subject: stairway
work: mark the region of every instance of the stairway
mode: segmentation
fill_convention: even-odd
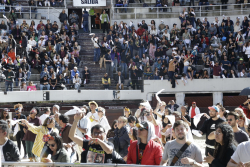
[[[83,89],[103,89],[103,87],[101,83],[102,77],[104,76],[105,72],[106,71],[104,67],[100,69],[100,65],[99,64],[95,64],[93,60],[94,56],[94,49],[93,44],[91,40],[92,35],[91,37],[88,33],[79,33],[78,42],[78,43],[81,47],[80,55],[81,59],[81,61],[79,67],[79,72],[81,72],[81,77],[85,66],[87,66],[91,74],[90,78],[91,76],[90,82],[89,84],[85,84]],[[99,37],[100,43],[101,41],[105,35],[104,33],[99,33],[95,35],[98,37]]]

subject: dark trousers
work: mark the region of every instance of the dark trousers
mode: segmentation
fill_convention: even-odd
[[[24,140],[22,140],[24,136],[24,132],[20,131],[16,134],[16,137],[17,143],[20,153],[21,151],[21,141],[24,149],[25,154],[23,155],[26,155],[27,154],[26,149],[26,144]]]
[[[28,157],[31,158],[35,158],[35,156],[32,152],[33,147],[34,143],[35,142],[30,141],[26,141],[25,145],[26,143],[26,152],[28,153]]]
[[[191,118],[191,127],[189,128],[194,129],[196,129],[196,127],[193,122],[193,120],[195,119]]]
[[[138,82],[138,80],[136,79],[132,79],[132,87],[134,91],[136,86],[136,89],[139,89]]]
[[[105,33],[105,29],[108,34],[108,23],[106,22],[105,21],[102,25],[103,33]]]
[[[205,155],[208,156],[208,152],[211,156],[212,155],[214,154],[214,149],[213,149],[206,147],[205,150]],[[209,167],[212,167],[211,163],[210,165],[209,163]]]
[[[173,71],[169,71],[168,74],[169,79],[167,80],[172,80],[174,75],[174,72]]]

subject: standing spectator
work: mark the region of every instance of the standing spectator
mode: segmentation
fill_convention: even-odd
[[[177,110],[179,107],[179,105],[174,102],[176,101],[172,100],[170,101],[169,102],[167,106],[167,108],[170,108],[172,112],[173,111],[177,111]]]
[[[83,107],[82,111],[84,111],[80,114],[81,116],[81,117],[78,122],[77,128],[76,132],[78,137],[79,136],[81,138],[90,139],[91,137],[91,132],[90,121],[88,117],[86,117],[86,111]],[[75,118],[77,116],[74,116],[74,120]]]
[[[194,144],[188,141],[187,136],[189,127],[188,126],[184,121],[180,120],[176,121],[173,126],[174,133],[176,137],[176,140],[173,140],[166,143],[162,159],[161,164],[161,165],[174,166],[184,166],[184,159],[190,158],[193,161],[189,164],[191,165],[195,165],[195,167],[197,163],[202,164],[202,159],[201,150]],[[180,158],[178,155],[180,152],[181,149],[182,151]],[[187,149],[183,149],[181,148],[185,145],[188,147],[184,147]]]
[[[169,62],[168,75],[170,83],[171,82],[174,76],[175,68],[176,62],[175,64],[176,59],[175,56],[173,60],[172,58]]]
[[[115,79],[116,83],[116,90],[120,90],[119,89],[123,90],[124,88],[124,77],[122,76],[120,71],[118,71],[118,74]]]
[[[27,127],[26,127],[23,129],[25,134],[23,139],[26,143],[26,151],[30,160],[30,162],[38,161],[37,157],[35,157],[35,156],[32,152],[32,150],[36,136],[37,135],[31,132],[32,131],[27,130]],[[32,110],[30,112],[30,116],[29,123],[31,123],[35,126],[39,126],[41,125],[41,121],[37,115],[39,115],[40,111],[40,109],[35,107],[36,108],[32,108]]]
[[[89,28],[88,21],[89,15],[87,11],[83,11],[82,18],[83,29],[85,33],[88,33],[89,32]]]
[[[234,136],[235,139],[238,144],[240,144],[241,143],[249,140],[248,134],[242,130],[238,127],[239,115],[235,112],[231,112],[227,114],[227,121],[229,125],[233,128]]]
[[[110,78],[113,78],[113,68],[111,62],[112,64],[111,54],[111,50],[108,50],[107,54],[105,56],[104,60],[106,64],[106,72]]]
[[[98,112],[97,110],[99,118],[98,123],[100,125],[104,128],[105,132],[108,132],[111,128],[108,121],[106,116],[105,115],[105,109],[102,107],[98,107]]]
[[[13,91],[13,84],[15,76],[14,72],[12,71],[12,67],[9,66],[6,74],[5,89],[6,93],[9,89],[10,86],[10,91]]]
[[[244,113],[249,120],[250,118],[250,99],[247,99],[244,103],[239,106],[244,112]],[[247,105],[247,107],[244,107],[244,105]]]
[[[218,107],[214,106],[211,107],[208,107],[210,111],[209,112],[210,118],[204,122],[204,123],[201,129],[200,128],[200,132],[202,135],[206,133],[206,142],[205,154],[206,156],[213,155],[213,154],[215,150],[215,140],[209,140],[208,137],[211,132],[215,131],[217,125],[225,121],[217,116],[219,111]],[[209,165],[210,167],[213,165]]]
[[[27,158],[26,145],[25,141],[23,140],[24,134],[25,134],[23,129],[24,129],[25,124],[19,122],[14,126],[19,126],[18,130],[19,129],[21,129],[17,132],[16,137],[17,143],[19,151],[20,153],[21,151],[21,143],[22,143],[24,151],[24,155],[23,159],[26,159]],[[14,107],[15,112],[15,116],[14,116],[13,120],[25,119],[26,121],[26,116],[22,114],[21,114],[23,107],[23,105],[18,103]]]
[[[89,84],[90,82],[90,76],[91,74],[87,66],[85,66],[83,72],[83,80],[84,84]]]
[[[22,70],[25,74],[27,80],[29,80],[31,75],[30,69],[30,65],[26,62],[26,59],[23,59],[22,64],[21,63],[20,68],[22,68]]]
[[[98,44],[99,43],[98,38],[97,36],[95,39],[95,33],[91,39],[92,43],[93,41],[94,47],[94,62],[97,64],[100,57],[100,48]]]
[[[209,0],[200,0],[199,5],[199,6],[208,5],[206,6],[210,5],[208,1]],[[206,7],[206,10],[208,10],[208,7]]]
[[[22,70],[22,68],[19,68],[18,73],[17,71],[15,79],[16,83],[16,86],[20,86],[22,82],[25,82],[26,80],[25,74]]]
[[[213,154],[209,153],[208,152],[208,156],[204,158],[205,162],[210,163],[208,164],[214,167],[219,167],[226,166],[230,159],[236,149],[237,144],[234,139],[233,129],[227,124],[220,124],[216,126],[216,130],[214,131],[215,137],[215,150]]]
[[[108,90],[111,83],[109,76],[108,78],[108,73],[105,73],[103,78],[102,79],[102,83],[104,87],[105,90]]]
[[[51,112],[49,107],[45,107],[43,111],[45,113],[43,114],[39,117],[39,118],[41,122],[41,125],[43,125],[46,118],[50,116]]]
[[[161,145],[153,140],[155,137],[154,125],[152,123],[148,122],[141,122],[139,125],[138,136],[138,140],[134,141],[130,146],[127,159],[127,164],[132,164],[151,165],[160,165],[162,157],[162,149]]]
[[[245,167],[249,166],[250,162],[249,160],[250,152],[249,154],[250,145],[250,141],[246,141],[248,142],[244,142],[238,145],[235,151],[231,157],[230,161],[228,162],[227,167],[242,167],[246,166]]]
[[[189,110],[189,115],[191,119],[191,129],[196,129],[196,128],[193,121],[194,120],[194,116],[198,114],[200,114],[200,109],[196,106],[196,102],[192,102],[192,105]]]
[[[224,60],[221,61],[222,68],[224,68],[228,73],[229,71],[231,66],[231,62],[227,60],[227,56],[224,56]]]
[[[69,15],[70,24],[73,25],[73,23],[74,23],[78,24],[79,20],[79,16],[74,12],[76,11],[73,11],[72,14]]]
[[[133,65],[131,69],[131,73],[132,87],[134,91],[135,89],[136,86],[136,89],[139,89],[138,78],[138,71],[137,67]]]
[[[210,67],[213,68],[213,78],[215,79],[219,79],[220,78],[221,70],[221,66],[220,66],[218,61],[216,61],[214,66],[213,64],[212,66],[212,62],[211,61]]]
[[[101,23],[102,25],[101,26],[103,30],[103,33],[105,33],[105,29],[108,34],[108,31],[109,17],[107,13],[106,15],[106,10],[103,10],[103,12],[100,16]]]
[[[128,149],[128,148],[130,144],[130,139],[128,134],[129,132],[129,128],[127,126],[127,122],[128,122],[126,117],[122,116],[121,115],[118,119],[118,125],[116,130],[115,128],[114,134],[115,132],[114,141],[114,147],[117,153],[118,153],[125,159],[127,159]]]
[[[1,154],[1,162],[8,161],[12,161],[18,162],[16,161],[21,161],[20,154],[20,153],[16,145],[12,140],[8,139],[9,131],[8,123],[6,121],[2,120],[0,120],[0,129],[2,133],[0,139],[0,146],[2,151]]]

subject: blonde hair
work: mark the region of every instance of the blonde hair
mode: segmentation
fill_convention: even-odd
[[[121,115],[118,119],[118,120],[122,120],[123,122],[127,124],[128,121],[126,117],[122,116]]]

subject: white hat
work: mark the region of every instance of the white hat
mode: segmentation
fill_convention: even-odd
[[[58,112],[60,109],[61,108],[57,105],[52,106],[56,108],[57,108]]]

